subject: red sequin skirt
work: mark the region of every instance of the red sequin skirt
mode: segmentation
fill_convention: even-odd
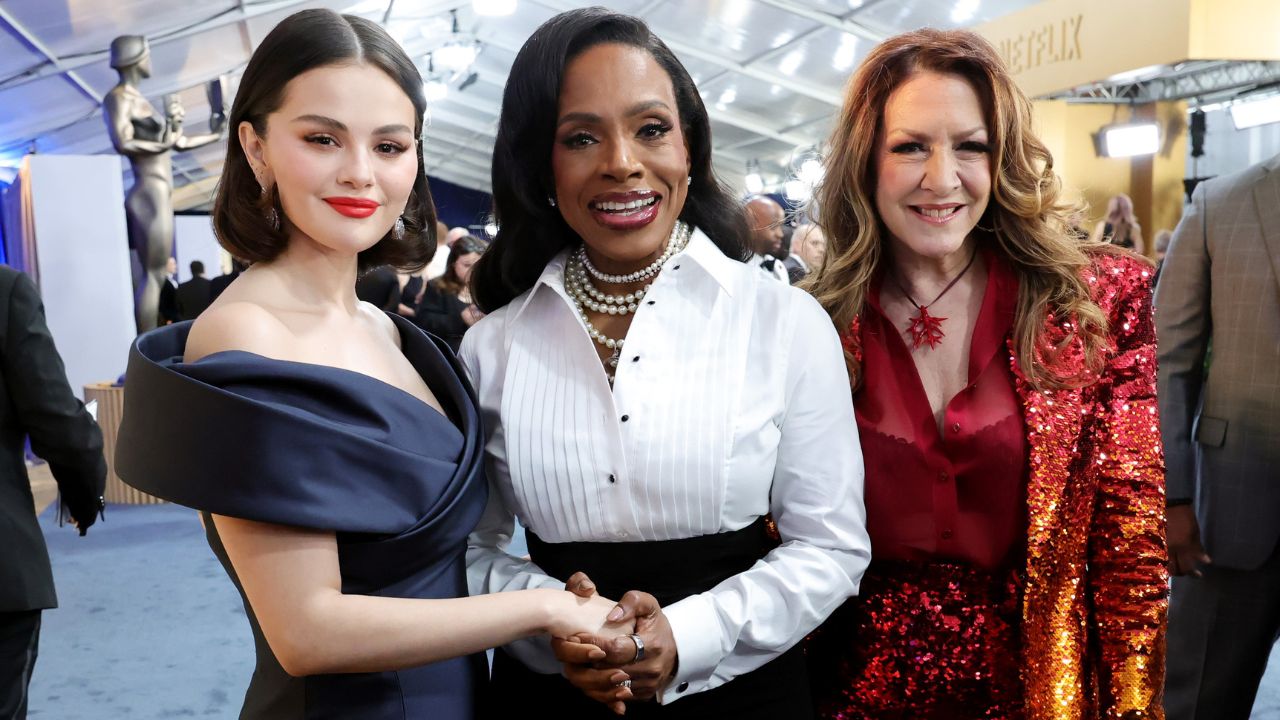
[[[1020,584],[1014,571],[989,572],[958,563],[873,562],[863,579],[859,593],[808,639],[807,654],[819,717],[834,720],[1020,720],[1024,717],[1020,671]]]

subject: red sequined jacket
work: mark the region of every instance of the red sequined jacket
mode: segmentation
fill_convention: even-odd
[[[1152,309],[1152,268],[1129,256],[1099,254],[1086,276],[1096,301],[1109,319],[1111,345],[1103,368],[1092,383],[1075,390],[1036,390],[1026,379],[1009,344],[1016,387],[1023,410],[1029,448],[1027,555],[1023,593],[1023,680],[1028,720],[1161,719],[1168,587],[1163,454],[1156,398],[1156,347]],[[1059,353],[1049,366],[1073,377],[1083,369],[1083,351],[1078,343]],[[858,322],[841,335],[847,351],[859,358]],[[1047,340],[1055,344],[1065,336],[1065,323],[1059,320],[1049,325]]]

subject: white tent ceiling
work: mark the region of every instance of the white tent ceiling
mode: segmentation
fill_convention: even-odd
[[[472,68],[451,79],[448,97],[432,104],[425,148],[428,174],[470,188],[488,191],[491,152],[503,85],[517,50],[537,26],[561,10],[592,4],[565,0],[518,0],[516,13],[501,18],[476,15],[470,0],[0,0],[0,157],[0,166],[14,166],[26,151],[85,154],[112,153],[101,114],[101,99],[118,80],[107,64],[107,47],[118,34],[143,34],[150,40],[154,74],[141,88],[158,108],[165,93],[180,93],[187,111],[186,125],[192,133],[206,126],[210,111],[203,85],[221,75],[229,75],[232,94],[251,51],[278,20],[305,7],[327,7],[381,21],[426,72],[428,55],[451,38],[450,10],[456,10],[461,32],[479,42],[481,50]],[[782,182],[797,151],[824,141],[848,74],[879,38],[920,26],[951,27],[973,25],[1032,4],[1037,0],[606,0],[600,4],[643,17],[680,57],[698,83],[712,117],[716,168],[725,181],[741,189],[748,161],[757,161],[768,184]],[[225,152],[222,142],[175,157],[175,205],[180,209],[207,205]],[[474,81],[458,89],[473,71]]]

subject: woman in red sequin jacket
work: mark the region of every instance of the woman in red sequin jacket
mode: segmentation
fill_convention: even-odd
[[[830,145],[826,182],[818,191],[820,220],[829,240],[828,261],[808,286],[831,314],[844,339],[866,465],[866,504],[874,558],[857,596],[815,634],[809,648],[816,703],[825,718],[1022,719],[1161,718],[1167,595],[1163,465],[1155,392],[1156,362],[1151,300],[1152,267],[1137,255],[1072,235],[1049,152],[1031,133],[1031,108],[990,45],[970,32],[923,30],[889,39],[872,51],[851,81]]]

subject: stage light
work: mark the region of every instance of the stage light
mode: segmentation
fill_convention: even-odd
[[[757,160],[752,160],[747,163],[747,173],[744,179],[745,188],[749,194],[758,194],[764,191],[764,182],[759,168],[759,164]]]
[[[1155,154],[1159,149],[1159,127],[1154,121],[1112,125],[1101,128],[1093,137],[1097,154],[1103,157],[1128,157]]]
[[[1280,95],[1273,95],[1261,99],[1236,102],[1231,105],[1229,110],[1235,129],[1240,130],[1270,123],[1280,122]]]
[[[447,84],[441,80],[437,79],[429,79],[424,84],[423,88],[425,97],[428,103],[433,103],[441,101],[447,98],[449,89]]]
[[[813,187],[810,184],[800,179],[793,178],[786,181],[784,185],[783,193],[786,199],[796,204],[800,204],[806,202],[811,199]]]

